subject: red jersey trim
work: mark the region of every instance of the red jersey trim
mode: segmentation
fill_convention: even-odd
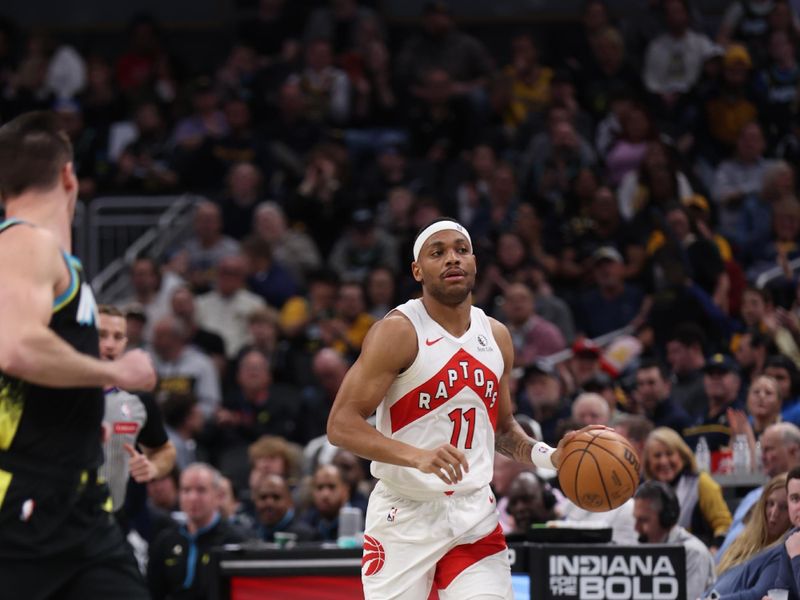
[[[458,575],[468,568],[484,558],[499,553],[507,548],[506,542],[499,524],[493,532],[471,544],[465,544],[457,546],[446,553],[437,563],[434,579],[434,589],[446,589]]]
[[[447,402],[463,389],[468,387],[474,391],[482,401],[487,411],[492,428],[496,430],[499,384],[497,378],[492,370],[462,348],[435,374],[422,384],[407,393],[393,404],[390,409],[391,430],[393,434],[430,413]]]

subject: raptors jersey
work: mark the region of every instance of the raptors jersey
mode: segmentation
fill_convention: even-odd
[[[386,436],[420,448],[433,449],[448,442],[465,453],[470,470],[457,485],[448,485],[434,474],[426,474],[414,468],[404,467],[373,461],[370,472],[397,493],[410,498],[424,499],[444,493],[464,494],[488,485],[492,477],[495,446],[494,439],[498,410],[499,384],[504,368],[502,353],[493,336],[489,320],[481,309],[472,306],[470,327],[463,336],[456,338],[429,316],[421,300],[415,299],[397,307],[415,327],[418,344],[417,356],[411,366],[397,377],[377,410],[376,429]]]

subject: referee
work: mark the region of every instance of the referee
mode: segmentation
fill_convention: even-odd
[[[115,387],[105,389],[104,438],[105,462],[99,472],[108,483],[111,493],[113,510],[124,526],[125,519],[122,513],[129,476],[141,484],[166,475],[174,466],[176,451],[165,430],[161,413],[151,394],[135,395]],[[113,306],[102,305],[98,308],[99,316],[98,328],[100,356],[102,360],[116,361],[124,354],[127,343],[127,321],[121,311]],[[142,452],[137,451],[137,444],[142,448]]]
[[[103,510],[109,491],[96,472],[103,461],[101,438],[105,386],[145,391],[153,389],[157,378],[150,358],[140,350],[131,351],[112,364],[99,360],[96,302],[79,260],[71,255],[71,225],[79,192],[71,143],[51,112],[36,112],[23,114],[0,127],[0,193],[7,220],[0,224],[0,456],[0,595],[4,598],[78,600],[144,600],[149,596],[131,551],[110,514]]]

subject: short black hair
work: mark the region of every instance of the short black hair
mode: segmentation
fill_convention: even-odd
[[[668,372],[666,368],[662,362],[655,358],[646,358],[641,360],[636,370],[639,371],[647,369],[657,368],[663,380],[667,380],[669,376]]]
[[[695,345],[699,346],[702,351],[706,348],[708,341],[706,334],[700,326],[691,322],[685,322],[678,325],[668,337],[667,341],[676,341],[687,347]]]
[[[64,165],[73,160],[72,144],[60,125],[56,115],[49,111],[36,111],[22,114],[4,125],[0,129],[0,199],[5,200],[19,196],[30,190],[44,190],[52,188],[58,180],[59,174]]]
[[[800,466],[796,466],[788,472],[786,481],[787,491],[788,487],[789,481],[796,479],[800,479]]]

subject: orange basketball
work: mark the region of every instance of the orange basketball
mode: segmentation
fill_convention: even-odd
[[[597,430],[580,433],[564,447],[558,474],[559,481],[562,492],[579,507],[592,512],[604,512],[618,507],[632,497],[639,483],[640,462],[637,453],[624,437],[610,430]]]

